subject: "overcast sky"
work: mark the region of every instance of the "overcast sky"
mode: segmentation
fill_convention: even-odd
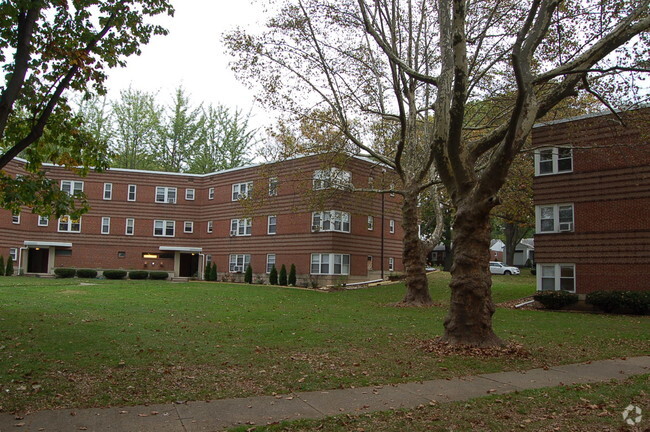
[[[247,112],[252,109],[252,121],[257,127],[272,124],[260,107],[253,106],[253,93],[237,81],[233,73],[228,66],[229,58],[224,52],[224,48],[220,41],[222,32],[241,25],[246,28],[259,26],[263,19],[262,14],[247,0],[226,1],[222,0],[171,0],[176,10],[173,18],[158,19],[169,31],[169,35],[154,37],[149,44],[143,46],[141,55],[128,58],[127,67],[110,71],[108,83],[109,97],[114,98],[119,97],[119,90],[128,88],[130,84],[135,89],[159,92],[159,102],[167,101],[174,90],[182,83],[195,103],[203,102],[215,104],[220,103],[232,108],[240,108]]]

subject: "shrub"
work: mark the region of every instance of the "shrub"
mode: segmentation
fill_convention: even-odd
[[[291,265],[288,278],[288,285],[295,286],[296,284],[296,269],[295,264],[291,264]]]
[[[217,281],[217,276],[218,278],[217,271],[217,267],[216,263],[213,263],[211,268],[210,273],[209,280],[212,281]]]
[[[277,285],[278,283],[278,272],[276,267],[275,266],[273,264],[269,275],[269,283],[272,285]]]
[[[76,270],[72,268],[58,268],[54,270],[54,272],[57,278],[72,278],[76,275]]]
[[[149,276],[149,272],[148,271],[140,270],[135,270],[133,271],[129,271],[128,274],[129,279],[136,280],[141,280],[145,279]]]
[[[0,276],[4,276],[5,274],[5,267],[4,258],[1,254],[0,257]]]
[[[5,274],[7,276],[12,276],[14,273],[13,260],[11,256],[8,256]]]
[[[149,274],[150,279],[155,280],[166,280],[169,276],[170,275],[166,272],[162,271],[151,271]]]
[[[212,266],[211,262],[208,262],[205,267],[204,271],[204,275],[203,279],[206,281],[210,281],[211,270],[211,266]]]
[[[103,273],[104,277],[108,279],[111,279],[115,280],[120,279],[124,279],[127,275],[127,271],[123,270],[104,270]]]
[[[288,281],[287,280],[287,273],[286,266],[283,264],[280,270],[279,277],[279,285],[286,286]]]
[[[624,307],[634,314],[643,315],[650,314],[650,292],[646,291],[645,292],[637,291],[628,291],[623,293],[623,303]]]
[[[96,270],[92,269],[77,269],[76,272],[76,276],[80,278],[94,278],[96,277],[98,273]]]
[[[564,291],[543,291],[538,293],[533,296],[534,299],[542,304],[545,308],[554,310],[561,309],[562,307],[570,305],[576,303],[578,300],[578,295]]]
[[[244,282],[247,283],[251,284],[253,280],[253,270],[251,266],[252,265],[248,265],[246,269],[245,275],[244,278]]]
[[[617,309],[621,308],[623,305],[623,292],[615,291],[595,291],[587,294],[585,302],[592,305],[605,312],[610,313]]]

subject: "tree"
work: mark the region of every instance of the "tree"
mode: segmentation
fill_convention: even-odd
[[[203,279],[206,281],[210,281],[211,269],[212,264],[213,263],[209,262],[205,265],[204,271],[204,275]]]
[[[42,162],[51,162],[66,166],[83,175],[91,165],[98,170],[106,167],[106,148],[92,140],[92,136],[84,131],[81,117],[71,112],[66,96],[67,91],[104,93],[105,69],[125,65],[126,57],[140,52],[140,46],[149,42],[152,35],[167,34],[163,28],[146,22],[145,18],[164,13],[173,14],[173,9],[168,0],[113,0],[64,2],[48,0],[21,0],[0,3],[0,61],[6,73],[4,85],[0,89],[0,169],[20,154],[28,160],[27,168],[32,174],[19,182],[4,173],[0,177],[0,196],[2,205],[13,210],[21,205],[31,206],[40,214],[54,213],[58,216],[67,212],[67,208],[74,205],[74,199],[56,191],[58,185],[45,181],[40,169]]]
[[[0,276],[4,276],[5,274],[5,265],[4,258],[1,254],[0,257]]]
[[[251,266],[249,265],[248,265],[245,272],[244,281],[246,283],[251,284],[253,279],[253,270]]]
[[[272,285],[278,285],[278,272],[276,267],[273,264],[269,275],[269,283]]]
[[[14,273],[14,271],[13,260],[11,256],[8,256],[7,260],[6,269],[4,273],[4,275],[8,276],[12,276]]]
[[[283,264],[281,267],[279,274],[279,285],[284,286],[286,286],[288,281],[287,278],[287,273],[286,266]]]
[[[295,264],[291,264],[291,265],[288,278],[288,285],[293,286],[297,285],[296,284],[297,279],[296,278],[296,269]]]
[[[469,4],[463,0],[375,0],[288,0],[283,3],[263,34],[250,35],[239,30],[226,35],[226,44],[239,60],[232,66],[251,84],[258,83],[264,101],[277,108],[307,115],[314,105],[325,106],[334,113],[333,123],[351,142],[399,174],[403,199],[404,261],[407,268],[407,299],[412,303],[430,303],[424,269],[422,246],[417,233],[419,194],[437,180],[443,185],[454,209],[451,299],[443,340],[453,344],[485,346],[502,344],[492,329],[493,304],[489,268],[490,212],[499,202],[498,193],[507,176],[510,165],[526,141],[535,122],[564,100],[584,91],[600,95],[599,89],[623,82],[617,77],[632,78],[647,70],[650,18],[647,13],[650,0],[565,3],[561,0],[491,1]],[[515,95],[502,113],[480,122],[481,128],[473,127],[471,103],[495,95]],[[393,154],[382,154],[368,143],[369,128],[378,118],[390,123],[397,140]]]
[[[216,263],[213,263],[211,267],[210,276],[209,280],[212,281],[217,281],[217,267]]]

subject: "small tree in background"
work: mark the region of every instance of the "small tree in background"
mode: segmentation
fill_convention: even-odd
[[[204,272],[204,278],[202,278],[206,281],[210,281],[212,263],[210,262],[208,262],[205,267]]]
[[[280,271],[279,276],[279,284],[283,286],[286,286],[288,281],[287,280],[287,273],[286,266],[283,264]]]
[[[4,274],[7,276],[12,276],[14,273],[13,260],[11,256],[9,256],[7,260],[6,270]]]
[[[217,268],[216,263],[212,263],[212,265],[210,271],[209,280],[212,281],[216,281],[217,279]]]
[[[5,275],[5,271],[4,258],[1,254],[0,257],[0,276],[4,276]]]
[[[295,286],[296,284],[296,269],[295,264],[291,264],[290,270],[288,278],[288,285]]]
[[[253,270],[250,264],[247,268],[246,270],[244,278],[244,282],[251,284],[252,283],[253,275]]]
[[[269,275],[269,283],[272,285],[278,285],[278,273],[277,268],[273,265]]]

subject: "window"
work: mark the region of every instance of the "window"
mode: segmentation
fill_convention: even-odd
[[[250,254],[231,254],[229,258],[229,272],[234,273],[243,273],[250,264]]]
[[[127,218],[125,224],[125,235],[133,235],[134,233],[134,229],[135,219],[133,218]]]
[[[18,248],[9,248],[9,256],[11,257],[12,261],[16,262],[18,257]]]
[[[331,188],[342,189],[346,189],[351,187],[351,173],[337,168],[329,168],[331,169],[319,170],[315,170],[313,178],[313,189],[318,190]]]
[[[207,233],[212,233],[213,231],[213,221],[208,221],[207,224]]]
[[[274,254],[267,254],[266,267],[266,272],[268,275],[271,271],[276,262],[276,255]]]
[[[558,205],[550,205],[536,206],[536,233],[546,233],[569,232],[574,230],[574,213],[573,204],[562,204]]]
[[[395,233],[395,220],[391,219],[389,221],[389,232],[391,233]]]
[[[213,200],[215,195],[215,189],[214,187],[210,187],[208,191],[208,198],[209,200]]]
[[[176,198],[177,188],[173,187],[156,187],[156,196],[155,201],[159,203],[171,203],[176,204]]]
[[[185,190],[185,199],[188,200],[194,200],[195,198],[195,189],[191,188],[191,189],[189,188]]]
[[[101,224],[101,234],[110,234],[110,217],[102,217]]]
[[[546,148],[535,150],[535,176],[545,175],[563,173],[572,171],[572,148]]]
[[[59,218],[58,229],[59,232],[71,232],[79,233],[81,225],[81,219],[72,219],[68,214]]]
[[[543,291],[557,291],[561,290],[566,291],[575,292],[575,266],[572,264],[537,264],[538,284],[538,290]]]
[[[329,231],[350,232],[350,213],[333,210],[328,211],[318,212],[312,212],[312,231]]]
[[[372,216],[368,216],[367,223],[367,229],[370,231],[374,230],[374,217]]]
[[[244,199],[250,196],[252,192],[253,182],[247,182],[243,183],[232,184],[232,201],[236,201],[240,199]]]
[[[77,195],[83,192],[83,181],[79,181],[61,180],[61,190],[71,195]]]
[[[388,259],[388,270],[390,271],[394,271],[394,258],[390,257]]]
[[[117,257],[120,258],[125,258],[126,256],[126,252],[124,251],[118,251],[117,253]]]
[[[13,214],[12,217],[12,223],[15,224],[20,224],[20,218],[21,220],[20,214]]]
[[[136,201],[137,185],[133,184],[129,184],[131,185],[128,185],[128,195],[127,200],[130,201]]]
[[[111,200],[112,198],[112,183],[104,183],[103,199],[106,200]]]
[[[311,274],[334,275],[349,275],[350,255],[346,254],[331,254],[313,253],[311,256]]]
[[[252,218],[245,218],[241,219],[231,219],[231,229],[230,236],[250,236],[252,233]]]
[[[395,188],[395,184],[393,183],[391,183],[389,187],[390,189],[390,194],[389,192],[390,197],[394,197],[395,195],[395,191],[394,193]]]
[[[48,226],[49,224],[49,217],[47,216],[40,216],[39,214],[38,219],[38,226]]]
[[[175,221],[171,220],[154,220],[154,236],[174,237],[175,233]]]
[[[273,177],[269,179],[269,196],[277,196],[278,192],[278,178],[274,177]]]
[[[271,216],[268,216],[268,226],[267,233],[270,235],[276,234],[277,223],[277,219],[275,215]]]
[[[193,233],[193,221],[185,221],[184,224],[184,233]]]

